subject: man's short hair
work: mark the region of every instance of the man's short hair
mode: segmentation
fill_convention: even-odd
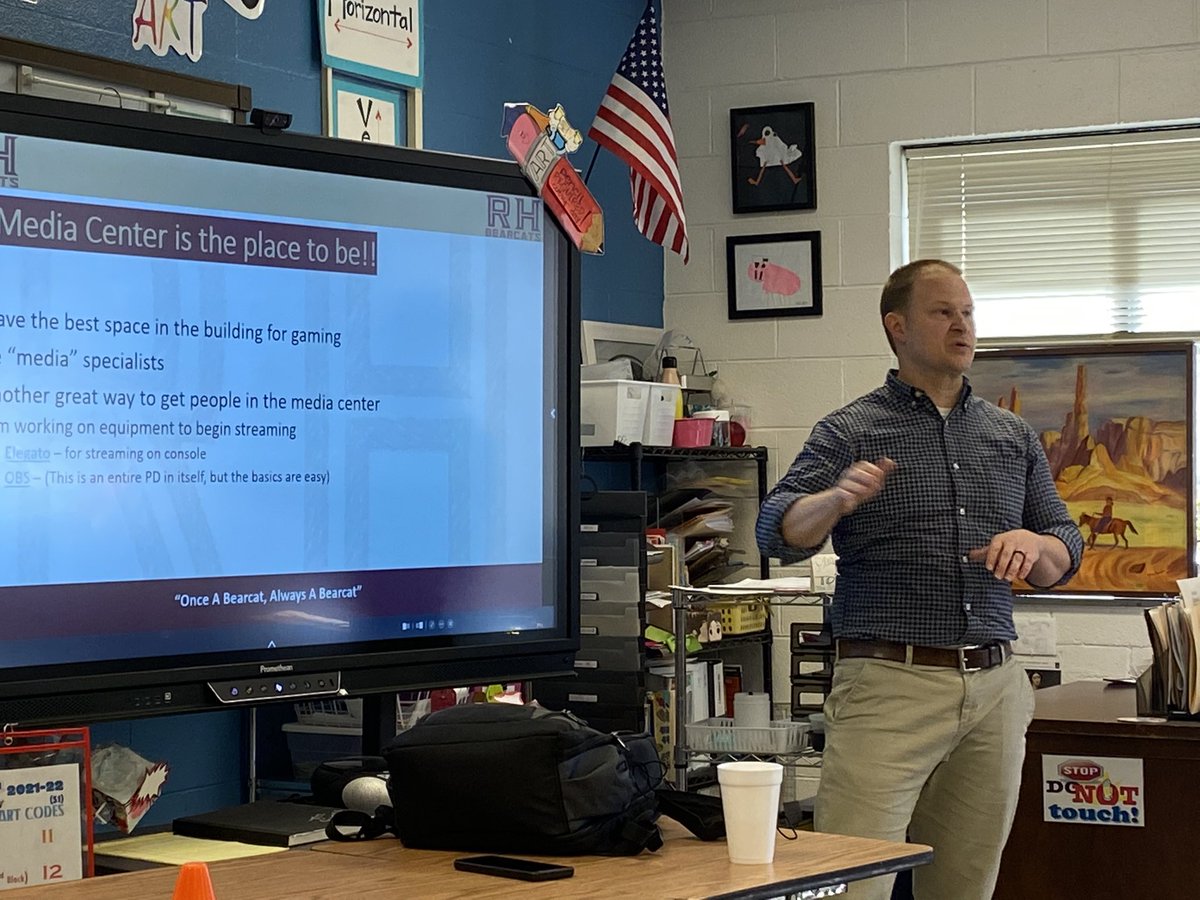
[[[911,299],[915,283],[928,269],[939,268],[961,276],[963,272],[956,266],[940,259],[920,259],[901,266],[891,273],[882,290],[880,305],[880,313],[888,343],[894,354],[896,349],[892,336],[887,330],[885,321],[887,314],[891,312],[904,313]]]

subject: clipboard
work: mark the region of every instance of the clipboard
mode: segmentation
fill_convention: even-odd
[[[7,725],[0,734],[0,891],[25,886],[69,881],[94,876],[94,847],[90,739],[88,728],[17,730]]]

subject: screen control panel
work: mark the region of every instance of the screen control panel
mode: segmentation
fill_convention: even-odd
[[[319,673],[306,673],[302,675],[286,674],[274,674],[208,683],[210,689],[221,703],[230,704],[256,702],[266,699],[288,697],[300,698],[341,695],[341,671]]]

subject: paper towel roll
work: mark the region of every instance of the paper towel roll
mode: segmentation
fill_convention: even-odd
[[[758,727],[763,728],[770,727],[771,714],[770,699],[769,693],[761,692],[741,692],[734,695],[734,727]]]

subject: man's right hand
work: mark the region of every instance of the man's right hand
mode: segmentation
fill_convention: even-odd
[[[852,512],[865,502],[878,494],[883,488],[887,478],[897,465],[894,460],[883,456],[874,462],[858,461],[844,470],[833,490],[838,502],[839,516],[845,516]]]
[[[806,549],[821,546],[837,521],[880,492],[887,478],[897,465],[892,459],[884,457],[872,463],[864,461],[855,462],[844,471],[832,488],[796,500],[786,511],[781,524],[781,532],[785,542],[791,546]]]

